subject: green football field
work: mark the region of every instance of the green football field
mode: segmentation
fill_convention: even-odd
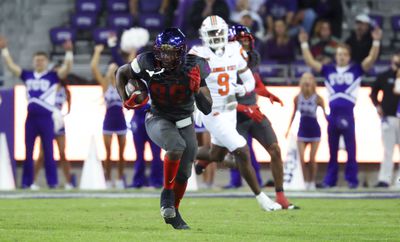
[[[273,241],[400,241],[400,199],[291,199],[302,209],[289,211],[267,212],[260,210],[255,200],[251,198],[188,198],[184,199],[180,209],[183,216],[192,229],[188,231],[176,231],[164,223],[159,213],[159,200],[155,198],[122,198],[118,199],[104,198],[92,199],[86,198],[70,199],[6,199],[0,200],[0,241],[147,241]]]

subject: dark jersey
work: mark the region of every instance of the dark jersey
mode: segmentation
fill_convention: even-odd
[[[248,58],[247,62],[248,64],[248,68],[252,70],[253,73],[258,72],[258,68],[260,63],[260,55],[257,51],[253,50],[247,52]],[[257,102],[256,93],[254,89],[252,92],[246,93],[246,95],[242,97],[237,96],[237,100],[239,104],[248,105],[255,105]],[[238,111],[237,117],[237,121],[240,122],[250,119],[248,116],[243,113],[239,112]],[[239,84],[243,84],[243,83],[239,76],[238,77],[238,82]]]
[[[194,110],[194,95],[189,87],[190,83],[187,74],[192,68],[198,65],[200,69],[201,81],[200,87],[206,86],[205,78],[209,75],[210,71],[206,60],[197,56],[189,54],[185,56],[185,60],[181,67],[173,71],[168,71],[161,67],[152,52],[145,52],[145,53],[138,55],[135,60],[131,62],[131,68],[134,76],[145,81],[147,84],[149,90],[151,101],[151,111],[154,115],[158,115],[172,121],[177,121],[191,116]]]

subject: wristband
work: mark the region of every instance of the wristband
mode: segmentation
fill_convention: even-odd
[[[9,51],[7,47],[3,48],[1,51],[1,55],[4,57],[6,57],[10,56],[10,55]]]
[[[380,45],[380,41],[378,40],[374,40],[372,44],[372,46],[377,47],[381,46]]]
[[[309,45],[308,42],[305,42],[301,43],[301,49],[309,49]]]
[[[73,52],[71,51],[66,51],[65,56],[65,60],[69,61],[73,61]]]
[[[108,38],[107,40],[107,44],[109,48],[112,48],[117,46],[117,39],[115,38]]]

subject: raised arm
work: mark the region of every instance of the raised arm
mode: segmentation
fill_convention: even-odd
[[[382,30],[378,27],[374,29],[371,34],[373,39],[373,43],[368,56],[363,60],[361,64],[362,68],[364,71],[368,71],[373,65],[377,59],[379,54],[380,46],[380,41],[382,38]]]
[[[108,86],[108,84],[106,78],[102,75],[100,70],[98,66],[100,61],[101,52],[103,51],[104,47],[103,45],[96,45],[94,49],[94,53],[92,57],[90,65],[91,65],[91,69],[93,76],[98,83],[102,86],[103,90],[106,90]]]
[[[7,39],[2,36],[0,36],[0,43],[1,55],[2,55],[8,69],[12,72],[14,76],[19,77],[20,77],[22,72],[22,68],[16,64],[14,62],[11,56],[7,47]]]
[[[312,68],[314,71],[319,72],[322,70],[322,63],[314,59],[314,58],[310,50],[308,42],[308,34],[303,30],[301,30],[298,37],[301,44],[301,49],[304,60],[308,66]]]
[[[73,62],[73,46],[71,41],[69,40],[63,44],[63,47],[65,51],[65,55],[63,65],[57,70],[57,74],[60,79],[63,79],[67,77],[67,76],[70,72],[72,68]]]
[[[119,49],[117,43],[118,40],[116,35],[115,34],[111,34],[108,38],[107,40],[107,44],[111,51],[111,54],[114,62],[119,66],[126,64],[126,62],[118,50]]]
[[[294,99],[294,107],[291,118],[289,124],[287,131],[285,135],[286,139],[288,137],[290,129],[292,125],[293,121],[295,117],[295,115],[297,111],[297,105],[298,97],[297,95]]]

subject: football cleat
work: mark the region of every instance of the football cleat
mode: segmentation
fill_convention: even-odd
[[[208,165],[210,164],[210,162],[202,160],[197,160],[195,163],[195,171],[197,175],[199,175],[203,173]]]
[[[162,217],[165,218],[174,218],[176,215],[176,211],[174,206],[175,200],[174,194],[173,190],[165,189],[162,190],[160,201],[160,212]]]
[[[170,224],[174,229],[181,230],[185,230],[190,229],[190,228],[182,218],[178,210],[176,208],[176,216],[173,218],[164,218],[166,224]]]
[[[266,211],[274,211],[281,210],[282,208],[282,206],[278,203],[275,202],[268,197],[265,193],[261,192],[260,194],[256,196],[256,198],[261,208]]]

